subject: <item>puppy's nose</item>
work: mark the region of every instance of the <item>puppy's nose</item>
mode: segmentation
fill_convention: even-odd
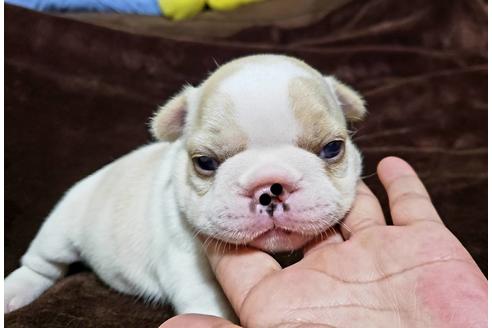
[[[258,187],[254,192],[252,198],[259,204],[266,206],[270,205],[272,203],[277,203],[285,201],[289,197],[289,192],[284,188],[282,184],[278,183],[272,183],[274,184]]]
[[[260,195],[259,199],[259,203],[264,206],[266,206],[270,205],[272,201],[272,197],[268,194],[266,193],[264,193]]]
[[[270,188],[271,193],[276,196],[280,196],[283,191],[283,188],[281,184],[279,183],[274,183]]]

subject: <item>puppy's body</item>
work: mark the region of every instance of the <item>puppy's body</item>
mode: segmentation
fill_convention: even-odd
[[[171,300],[178,313],[195,312],[210,313],[230,317],[228,306],[210,271],[198,240],[192,235],[187,222],[181,219],[175,196],[175,176],[179,169],[175,167],[179,160],[179,152],[182,142],[172,144],[161,142],[142,147],[110,164],[84,179],[71,188],[46,221],[21,261],[23,266],[8,277],[5,283],[5,298],[11,302],[5,306],[11,310],[18,306],[29,303],[49,285],[64,275],[67,263],[81,260],[89,264],[99,277],[114,289],[124,293],[141,296],[153,300]],[[41,280],[40,289],[31,283],[24,282],[25,278],[29,281]]]
[[[222,67],[197,88],[188,87],[159,111],[153,122],[153,134],[162,141],[139,149],[110,164],[76,184],[53,210],[21,261],[22,266],[6,278],[5,285],[5,308],[10,311],[30,303],[64,274],[68,264],[80,260],[87,262],[104,282],[121,292],[156,300],[171,300],[178,313],[195,312],[231,317],[232,312],[212,274],[197,238],[197,233],[231,243],[251,245],[269,251],[280,251],[298,248],[340,220],[350,207],[355,193],[355,185],[361,170],[360,155],[347,134],[345,119],[359,119],[365,113],[362,101],[353,91],[331,78],[324,78],[302,62],[283,56],[264,55],[248,57],[234,61]],[[273,183],[280,183],[284,190],[267,207],[259,203],[258,196],[267,193]],[[329,159],[337,145],[334,141],[343,142],[343,152]]]

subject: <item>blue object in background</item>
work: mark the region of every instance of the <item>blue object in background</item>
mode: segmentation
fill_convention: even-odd
[[[158,0],[5,0],[5,3],[40,11],[63,12],[109,12],[130,14],[151,15],[163,15],[158,3]]]

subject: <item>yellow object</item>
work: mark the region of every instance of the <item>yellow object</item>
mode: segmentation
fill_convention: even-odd
[[[211,9],[222,11],[223,10],[231,10],[235,9],[240,6],[246,4],[262,1],[263,0],[206,0]]]
[[[221,11],[232,10],[242,5],[262,1],[264,0],[157,0],[162,13],[166,16],[174,20],[181,20],[195,16],[198,13],[205,7],[205,3],[207,3],[211,9]]]
[[[164,15],[174,20],[180,20],[188,18],[195,16],[198,12],[202,11],[205,5],[205,0],[158,0],[159,6]]]

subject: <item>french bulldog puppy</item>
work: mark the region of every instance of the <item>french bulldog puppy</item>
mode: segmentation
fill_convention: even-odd
[[[105,283],[121,292],[156,301],[170,301],[178,313],[194,312],[231,318],[233,314],[209,267],[198,235],[231,244],[252,246],[271,253],[298,249],[340,221],[351,207],[361,169],[361,155],[350,139],[347,122],[362,119],[365,113],[364,102],[357,93],[331,76],[325,77],[302,61],[282,55],[254,55],[234,60],[220,67],[197,87],[188,86],[157,111],[151,122],[151,130],[158,142],[142,147],[106,166],[74,185],[49,215],[21,261],[21,266],[5,279],[5,311],[9,312],[29,304],[65,274],[68,264],[81,260],[88,264]]]

